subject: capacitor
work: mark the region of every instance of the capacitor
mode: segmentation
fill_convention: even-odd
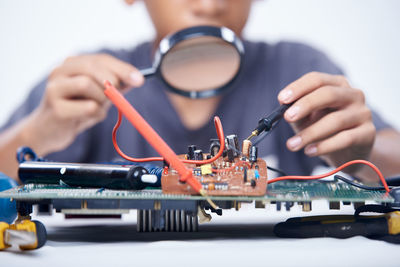
[[[227,152],[228,159],[230,162],[234,162],[234,161],[235,155],[234,157],[235,151],[234,153],[233,149],[228,149]]]
[[[210,139],[210,154],[213,156],[215,156],[218,152],[220,148],[220,144],[219,139]]]
[[[203,156],[202,150],[198,149],[200,150],[195,150],[194,153],[194,160],[202,160],[204,159]]]
[[[194,153],[197,149],[196,145],[189,145],[188,148],[188,153],[187,155],[189,160],[194,160]]]
[[[260,175],[259,176],[259,171],[260,170],[256,169],[254,171],[254,177],[257,179],[259,179]]]
[[[251,141],[246,139],[246,140],[243,141],[242,146],[242,153],[245,157],[249,157],[250,149],[250,148],[252,145]]]
[[[250,151],[249,158],[250,162],[256,162],[258,157],[258,148],[255,146],[251,146]]]
[[[256,183],[257,184],[255,179],[252,179],[250,183],[251,183],[251,185],[253,188],[256,187]]]
[[[238,139],[237,135],[233,134],[232,135],[228,135],[226,138],[226,140],[228,151],[230,150],[228,149],[232,149],[234,153],[234,157],[237,157],[239,154],[239,148]]]

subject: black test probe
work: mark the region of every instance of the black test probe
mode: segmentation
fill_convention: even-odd
[[[247,139],[248,140],[249,140],[254,137],[260,135],[263,131],[267,132],[271,130],[276,123],[283,117],[283,115],[288,108],[293,104],[291,103],[289,104],[284,104],[280,106],[273,111],[267,116],[259,120],[258,125]]]

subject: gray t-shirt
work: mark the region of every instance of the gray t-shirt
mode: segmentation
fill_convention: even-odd
[[[245,41],[245,55],[242,71],[229,92],[224,95],[215,113],[221,118],[225,134],[237,134],[240,141],[246,138],[256,125],[259,119],[269,113],[278,106],[277,95],[279,91],[291,82],[311,71],[316,71],[334,74],[342,74],[341,70],[322,53],[305,45],[295,43],[283,42],[273,45],[260,42],[253,42]],[[187,145],[194,144],[204,151],[209,152],[209,138],[217,138],[212,117],[209,122],[198,130],[189,130],[185,128],[167,97],[162,83],[156,79],[148,79],[142,87],[130,91],[126,96],[128,100],[170,146],[178,154],[187,153]],[[49,160],[72,162],[110,162],[120,158],[113,148],[111,137],[112,130],[117,118],[117,108],[112,107],[106,119],[92,128],[78,136],[74,143],[65,150],[46,156]],[[294,153],[289,151],[286,147],[286,140],[294,134],[289,124],[282,121],[275,130],[258,145],[259,156],[270,159],[266,162],[272,166],[281,168],[290,174],[307,175],[318,165],[324,164],[319,158],[310,158],[301,151]],[[118,139],[119,145],[125,153],[134,157],[158,156],[156,152],[134,128],[125,119],[118,132]],[[114,51],[106,50],[100,51],[110,54],[139,68],[151,66],[152,43],[145,43],[131,50],[124,50]],[[1,129],[8,127],[28,114],[39,104],[46,86],[46,79],[32,90],[25,102],[15,111],[9,120]],[[389,127],[375,112],[373,118],[377,130]]]

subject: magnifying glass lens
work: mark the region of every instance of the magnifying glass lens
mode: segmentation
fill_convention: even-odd
[[[166,82],[175,88],[187,91],[203,91],[221,87],[231,81],[239,71],[240,63],[241,58],[236,48],[231,44],[224,41],[220,38],[209,36],[201,36],[194,38],[185,40],[178,43],[165,55],[160,67],[161,74]]]

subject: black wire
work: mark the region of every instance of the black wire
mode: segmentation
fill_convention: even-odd
[[[342,181],[356,187],[367,190],[385,190],[385,187],[383,186],[374,186],[376,187],[368,186],[364,185],[353,181],[344,177],[339,175],[335,175],[334,178]],[[389,188],[391,188],[390,186]]]
[[[268,166],[267,165],[267,169],[268,169],[270,170],[278,173],[282,176],[287,176],[287,174],[283,171],[279,169]]]

